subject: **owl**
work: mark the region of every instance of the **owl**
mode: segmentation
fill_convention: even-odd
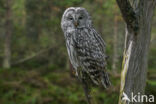
[[[79,7],[71,7],[67,9],[66,9],[62,17],[61,23],[61,27],[64,33],[65,40],[69,58],[72,65],[76,73],[76,75],[83,85],[86,93],[88,93],[88,91],[87,91],[90,86],[89,82],[95,85],[103,85],[106,89],[109,85],[110,87],[110,83],[108,75],[106,71],[106,60],[107,56],[105,53],[105,45],[104,41],[101,36],[93,27],[91,17],[85,8]],[[88,94],[85,95],[88,96]]]

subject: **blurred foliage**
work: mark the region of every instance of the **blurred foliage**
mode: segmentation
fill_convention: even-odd
[[[76,78],[69,76],[69,72],[67,71],[62,71],[63,69],[58,70],[54,69],[52,70],[48,68],[48,69],[28,69],[17,69],[14,68],[10,70],[2,69],[0,71],[0,78],[4,80],[0,80],[0,103],[3,104],[86,104],[85,98],[82,87],[76,79]],[[93,102],[97,102],[94,104],[117,104],[118,100],[119,88],[119,84],[120,80],[119,77],[111,76],[110,75],[113,86],[107,90],[102,88],[95,88],[97,87],[92,88],[92,92],[91,93],[93,100]],[[149,80],[147,81],[146,94],[156,94],[156,88],[155,90],[156,85],[155,81]]]
[[[106,51],[109,57],[108,62],[108,70],[111,72],[113,54],[113,33],[114,23],[113,21],[116,14],[118,17],[118,58],[117,67],[116,69],[119,75],[121,67],[123,50],[124,40],[124,23],[121,17],[121,15],[115,1],[116,0],[61,0],[12,0],[12,11],[11,16],[13,24],[13,32],[11,41],[11,45],[12,57],[11,55],[12,68],[7,70],[3,69],[0,69],[0,104],[86,104],[85,98],[81,87],[78,81],[74,78],[70,76],[69,71],[69,61],[66,49],[64,36],[60,26],[61,17],[65,9],[72,6],[80,6],[86,8],[92,16],[93,22],[96,29],[102,36],[106,43],[107,47]],[[107,90],[100,88],[93,88],[92,91],[93,99],[96,103],[94,104],[117,104],[118,100],[120,78],[112,75],[111,76],[111,80],[113,84],[113,87]],[[156,90],[155,89],[156,85],[155,81],[156,71],[155,72],[156,66],[156,46],[156,11],[154,16],[152,25],[153,27],[152,31],[151,44],[149,54],[149,71],[146,90],[146,93],[151,94],[156,94]],[[5,22],[6,4],[5,0],[0,0],[0,65],[2,67],[4,42],[5,30],[4,26]],[[24,59],[29,59],[25,61],[20,61]]]
[[[82,87],[79,83],[75,78],[70,77],[68,72],[59,70],[60,71],[56,70],[52,71],[51,69],[44,70],[46,69],[33,70],[19,69],[5,70],[1,69],[0,74],[0,78],[4,78],[0,82],[0,103],[3,104],[81,104],[86,104],[85,98]],[[103,88],[98,89],[93,87],[92,92],[93,99],[94,101],[96,98],[98,104],[106,103],[105,104],[117,102],[118,98],[118,92],[117,88],[116,91],[112,89],[108,90],[104,90]],[[120,86],[116,84],[118,87]]]

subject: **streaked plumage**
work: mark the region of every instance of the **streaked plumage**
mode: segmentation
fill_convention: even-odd
[[[107,57],[105,53],[105,44],[103,40],[93,27],[92,24],[91,18],[89,14],[86,10],[86,9],[79,7],[72,7],[67,9],[66,9],[63,15],[61,23],[61,27],[64,33],[64,37],[65,35],[67,49],[70,60],[70,61],[76,72],[76,74],[81,81],[88,86],[89,81],[90,81],[97,85],[103,85],[106,89],[110,84],[109,79],[107,74],[105,70],[106,68],[106,57]]]

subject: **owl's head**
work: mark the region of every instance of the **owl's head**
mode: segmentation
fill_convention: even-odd
[[[71,7],[67,9],[66,9],[63,15],[61,23],[61,26],[63,30],[69,28],[67,27],[74,28],[79,28],[88,27],[92,25],[91,20],[91,18],[89,14],[85,8],[79,7]]]

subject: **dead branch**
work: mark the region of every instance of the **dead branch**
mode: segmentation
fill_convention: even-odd
[[[25,62],[37,57],[51,50],[53,48],[47,48],[49,49],[44,49],[32,55],[28,56],[25,58],[24,58],[12,63],[12,65],[17,65]]]

